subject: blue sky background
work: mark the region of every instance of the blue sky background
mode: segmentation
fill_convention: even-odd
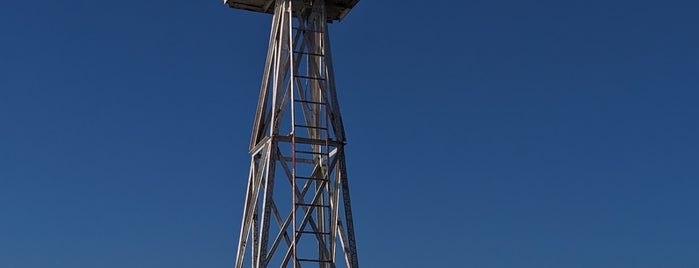
[[[591,268],[699,268],[699,48],[699,4],[695,1],[414,1],[363,1],[344,22],[332,25],[334,60],[349,140],[348,161],[354,205],[360,263],[365,267]],[[268,39],[270,16],[228,9],[220,1],[4,1],[0,6],[0,268],[232,267],[248,171],[247,149]]]

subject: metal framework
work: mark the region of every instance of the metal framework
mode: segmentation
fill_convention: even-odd
[[[341,18],[340,13],[329,16],[325,0],[276,0],[273,4],[273,20],[267,57],[250,144],[251,164],[236,259],[236,268],[291,267],[295,268],[306,267],[333,268],[339,267],[358,268],[358,262],[344,149],[346,139],[334,79],[327,22]],[[260,12],[267,12],[272,1],[262,1],[226,1],[231,6],[247,2],[249,8],[256,2],[261,7]],[[358,1],[351,1],[353,6]]]

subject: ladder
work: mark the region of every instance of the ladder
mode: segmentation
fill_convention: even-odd
[[[334,247],[335,233],[331,222],[332,216],[331,197],[328,193],[330,188],[329,167],[331,159],[331,134],[327,90],[327,75],[324,71],[325,55],[322,38],[307,38],[310,36],[323,34],[324,27],[317,27],[325,21],[314,21],[310,19],[293,28],[296,38],[291,42],[298,42],[292,58],[291,74],[292,94],[291,115],[292,177],[293,201],[292,220],[293,236],[292,249],[294,258],[292,267],[299,268],[305,265],[323,268],[335,268],[334,248],[328,251],[329,246]],[[317,248],[318,252],[301,251],[296,248]]]

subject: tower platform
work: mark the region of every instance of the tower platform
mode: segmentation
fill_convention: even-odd
[[[275,0],[224,0],[225,3],[232,8],[264,13],[273,14],[274,12],[274,6]],[[342,20],[360,0],[326,0],[326,10],[327,20],[330,22]]]

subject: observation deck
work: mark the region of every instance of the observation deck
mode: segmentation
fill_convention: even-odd
[[[231,7],[231,8],[240,9],[256,12],[272,14],[274,13],[275,4],[276,0],[224,0],[224,3]],[[330,22],[342,20],[360,0],[326,0],[326,8],[327,20]]]

